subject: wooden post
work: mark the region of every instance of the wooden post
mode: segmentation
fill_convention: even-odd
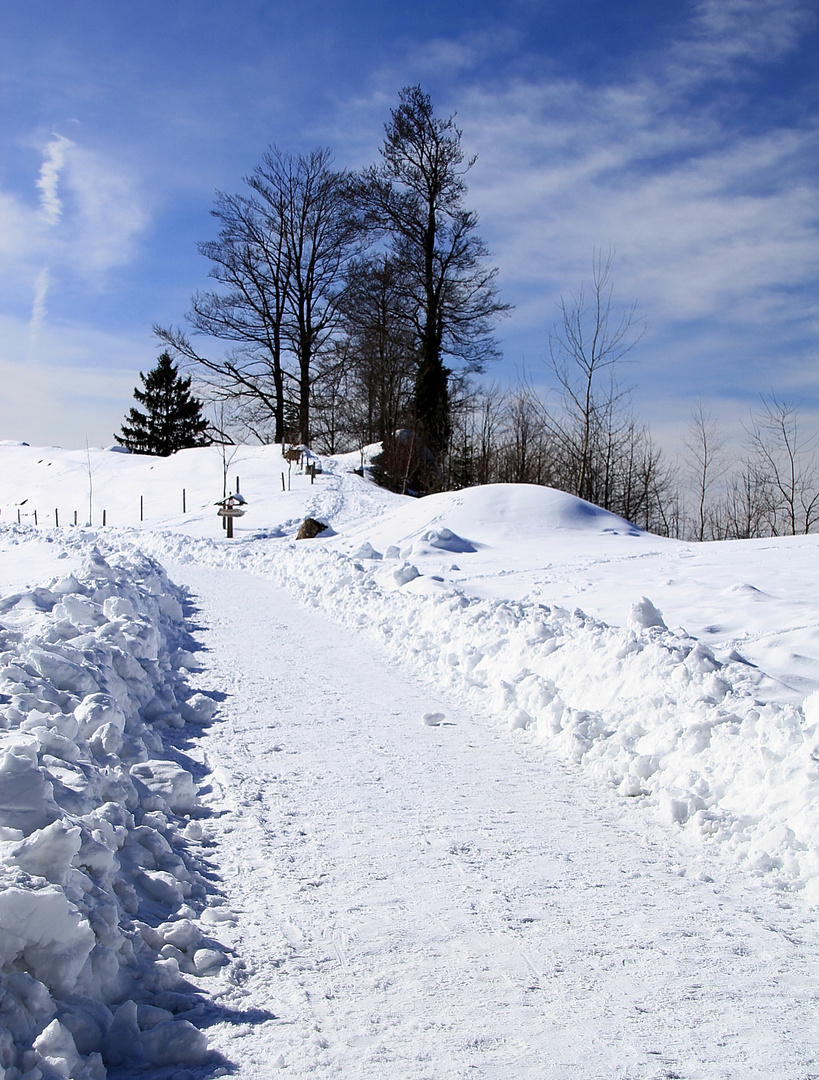
[[[107,512],[104,508],[102,518],[102,524],[104,528],[106,525]]]
[[[17,515],[18,525],[21,524],[21,513],[19,508],[18,507]]]
[[[142,522],[144,518],[144,497],[140,495],[140,522]]]
[[[235,490],[236,494],[240,494],[240,481],[238,476],[236,477]]]
[[[38,524],[38,518],[37,511],[35,508],[34,513],[34,521],[36,527]]]
[[[232,540],[233,536],[233,517],[227,517],[223,520],[225,520],[227,524],[227,538]]]
[[[286,489],[285,484],[285,476],[283,471],[281,474],[282,488],[283,493]]]
[[[59,515],[58,510],[59,509],[55,508],[55,527],[59,527]]]
[[[182,490],[182,506],[183,514],[187,513],[186,512],[186,491],[184,487]]]
[[[75,509],[74,514],[74,525],[77,526],[78,522],[78,513]]]

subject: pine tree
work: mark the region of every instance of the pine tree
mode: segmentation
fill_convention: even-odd
[[[163,352],[159,357],[156,367],[146,374],[140,373],[144,389],[134,388],[134,398],[146,411],[132,407],[119,435],[115,435],[116,441],[131,451],[166,457],[179,449],[206,445],[210,442],[206,435],[208,422],[202,415],[202,403],[190,394],[191,378],[181,377],[168,352]]]

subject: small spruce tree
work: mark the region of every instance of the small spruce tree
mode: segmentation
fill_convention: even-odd
[[[209,441],[206,434],[208,422],[202,415],[202,402],[190,394],[191,378],[181,377],[168,352],[163,352],[159,357],[156,367],[146,374],[140,373],[144,389],[135,388],[134,397],[145,411],[132,407],[119,435],[115,435],[116,442],[132,451],[166,457],[179,449],[208,445]]]

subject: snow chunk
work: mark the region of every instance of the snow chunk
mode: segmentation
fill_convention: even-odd
[[[628,622],[629,626],[634,630],[654,628],[667,629],[661,612],[645,595],[640,601],[632,605]]]
[[[99,729],[106,725],[111,725],[121,734],[124,730],[126,722],[125,716],[116,700],[108,694],[102,693],[95,693],[90,695],[86,695],[74,711],[74,715],[80,726],[80,732],[85,738],[89,738]]]
[[[131,774],[141,780],[152,793],[161,797],[172,811],[184,813],[194,810],[198,804],[197,789],[192,775],[174,762],[162,760],[150,760],[133,765],[130,770]]]
[[[35,890],[13,886],[0,892],[0,960],[7,969],[18,963],[55,995],[68,997],[77,992],[77,980],[96,941],[94,930],[69,902],[61,889],[53,886]]]
[[[207,1040],[205,1035],[186,1020],[175,1020],[157,1024],[141,1034],[141,1040],[145,1059],[156,1067],[176,1065],[194,1065],[201,1064],[207,1056]]]
[[[45,651],[41,649],[32,649],[29,654],[29,660],[41,676],[49,681],[59,690],[66,691],[81,696],[99,691],[100,687],[87,670],[77,661],[72,660],[55,651]]]
[[[106,1072],[99,1054],[95,1053],[85,1062],[80,1058],[72,1033],[55,1018],[32,1043],[40,1064],[44,1064],[56,1076],[74,1080],[105,1080]]]
[[[405,563],[394,571],[392,576],[396,584],[400,587],[420,577],[420,572],[413,564]]]
[[[459,554],[476,552],[477,548],[473,543],[459,536],[448,528],[441,527],[424,531],[412,546],[412,553],[417,556],[429,553],[430,549],[436,549]]]
[[[359,546],[352,557],[355,559],[366,560],[379,560],[383,557],[367,540]]]
[[[57,821],[33,833],[12,851],[12,856],[19,866],[28,873],[45,878],[55,884],[64,884],[69,868],[80,849],[82,842],[81,830],[77,827],[69,827],[62,821]]]
[[[59,812],[53,798],[53,785],[45,777],[38,764],[36,747],[30,743],[16,743],[0,757],[0,825],[20,830],[26,835],[43,828],[56,818]]]

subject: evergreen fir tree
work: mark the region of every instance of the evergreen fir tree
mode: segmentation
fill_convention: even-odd
[[[190,394],[191,378],[181,377],[168,352],[163,352],[159,357],[156,367],[146,374],[140,373],[144,389],[134,388],[134,398],[146,411],[132,407],[119,435],[115,435],[116,441],[131,451],[166,457],[179,449],[207,445],[210,441],[206,435],[208,422],[202,415],[202,403]]]

